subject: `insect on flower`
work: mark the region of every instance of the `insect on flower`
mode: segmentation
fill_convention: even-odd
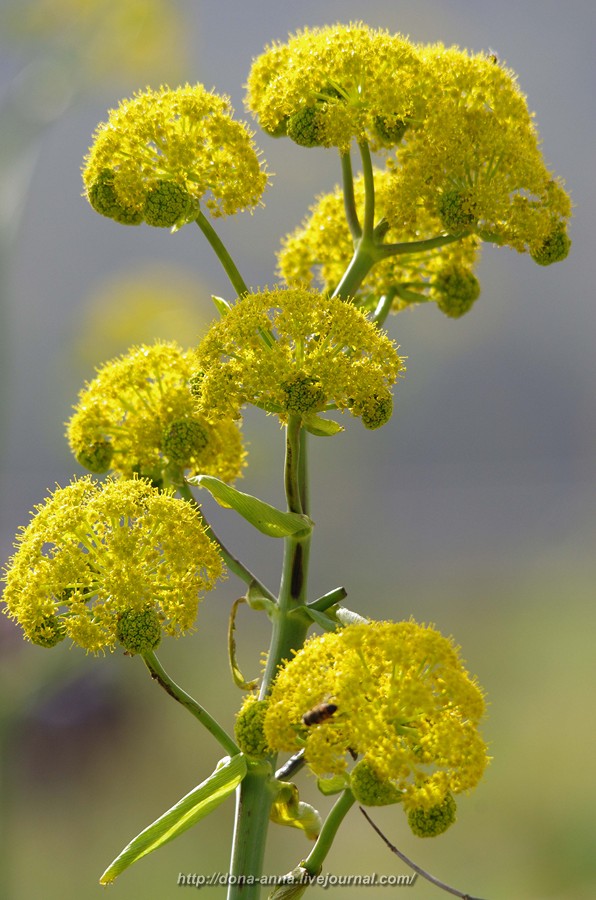
[[[337,705],[325,702],[317,705],[303,715],[302,720],[303,724],[308,727],[320,724],[326,721],[334,715],[337,710]]]

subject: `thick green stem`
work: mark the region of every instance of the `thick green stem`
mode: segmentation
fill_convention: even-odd
[[[200,212],[196,219],[197,224],[205,236],[215,252],[238,295],[241,296],[248,293],[248,289],[233,260],[219,236],[211,224],[202,212]]]
[[[319,874],[339,828],[355,801],[351,791],[345,790],[341,794],[329,813],[324,823],[321,831],[313,849],[302,865],[311,877]]]
[[[363,237],[358,242],[352,259],[339,283],[333,292],[332,296],[347,300],[355,295],[363,280],[379,258],[378,250],[372,239]]]
[[[257,900],[261,895],[261,887],[258,880],[262,873],[270,812],[275,793],[269,764],[264,763],[259,766],[252,765],[237,791],[236,820],[230,867],[230,873],[236,882],[229,885],[227,894],[228,900]],[[251,877],[256,883],[251,884],[242,880]]]
[[[260,692],[260,699],[267,697],[281,661],[291,658],[292,651],[301,647],[305,640],[308,624],[306,616],[299,614],[306,601],[307,573],[310,537],[303,539],[285,538],[283,567],[278,604],[272,614],[273,626],[268,658]],[[274,795],[272,789],[275,758],[271,757],[260,771],[250,771],[239,787],[233,848],[230,872],[235,876],[250,875],[256,878],[261,874],[271,805]],[[291,416],[286,429],[285,487],[288,511],[301,513],[307,508],[308,498],[304,436],[299,417]],[[231,884],[228,891],[228,900],[255,900],[259,895],[259,885]]]
[[[230,755],[235,755],[241,751],[230,736],[206,710],[171,679],[164,669],[153,651],[143,653],[143,659],[152,676],[164,690],[190,712],[215,738]]]

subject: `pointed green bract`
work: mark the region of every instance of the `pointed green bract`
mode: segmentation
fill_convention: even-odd
[[[232,793],[241,782],[247,770],[246,758],[241,754],[223,759],[212,775],[186,795],[174,806],[133,839],[107,868],[100,879],[100,884],[106,885],[112,883],[116,877],[138,860],[157,849],[189,828],[217,807]]]
[[[284,538],[290,536],[298,538],[306,537],[312,529],[312,522],[308,516],[289,512],[284,512],[248,494],[238,491],[214,476],[201,475],[188,479],[190,483],[205,487],[219,504],[226,507],[232,508],[261,532],[271,537]]]

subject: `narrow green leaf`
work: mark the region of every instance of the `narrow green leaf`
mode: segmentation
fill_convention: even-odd
[[[231,308],[231,306],[229,302],[223,298],[215,295],[211,295],[211,298],[217,310],[222,318],[228,313]]]
[[[326,631],[336,631],[338,628],[338,622],[326,614],[317,610],[304,606],[303,611],[311,618],[313,622]]]
[[[308,432],[316,436],[332,436],[344,430],[343,426],[332,420],[322,418],[314,414],[303,417],[303,426]]]
[[[349,781],[345,775],[341,774],[330,777],[317,779],[317,785],[320,792],[326,796],[330,796],[339,793],[349,787]]]
[[[218,806],[232,793],[241,782],[247,772],[247,763],[242,753],[231,757],[225,757],[218,765],[212,775],[186,795],[176,804],[132,840],[108,867],[100,878],[100,884],[106,885],[114,881],[117,876],[135,862],[185,831]]]
[[[281,538],[292,536],[299,538],[306,537],[312,529],[313,522],[307,516],[290,512],[284,512],[248,494],[239,491],[214,476],[204,475],[200,475],[187,478],[189,482],[206,488],[220,505],[233,509],[261,532],[272,537]]]

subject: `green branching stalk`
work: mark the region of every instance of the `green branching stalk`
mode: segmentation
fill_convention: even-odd
[[[159,661],[153,650],[143,654],[143,659],[151,675],[164,690],[184,707],[207,729],[226,751],[230,755],[234,755],[240,752],[236,744],[230,736],[219,724],[203,707],[172,680]]]
[[[375,201],[375,194],[374,175],[371,156],[369,147],[367,143],[360,143],[359,147],[362,164],[365,193],[365,204],[362,234],[364,238],[368,238],[373,239],[374,235]]]
[[[443,234],[435,237],[417,241],[410,241],[384,244],[378,248],[378,259],[384,259],[393,256],[405,254],[421,253],[459,241],[465,235]]]
[[[355,201],[352,164],[349,152],[341,154],[342,183],[344,202],[344,208],[347,222],[350,232],[355,243],[361,238],[362,232]]]
[[[236,292],[239,297],[249,292],[248,288],[235,263],[221,239],[209,221],[203,213],[199,212],[196,222],[216,254]]]
[[[341,794],[329,813],[325,821],[319,836],[312,851],[302,865],[310,875],[314,877],[319,874],[337,833],[345,817],[355,802],[354,797],[350,790],[345,790]]]

